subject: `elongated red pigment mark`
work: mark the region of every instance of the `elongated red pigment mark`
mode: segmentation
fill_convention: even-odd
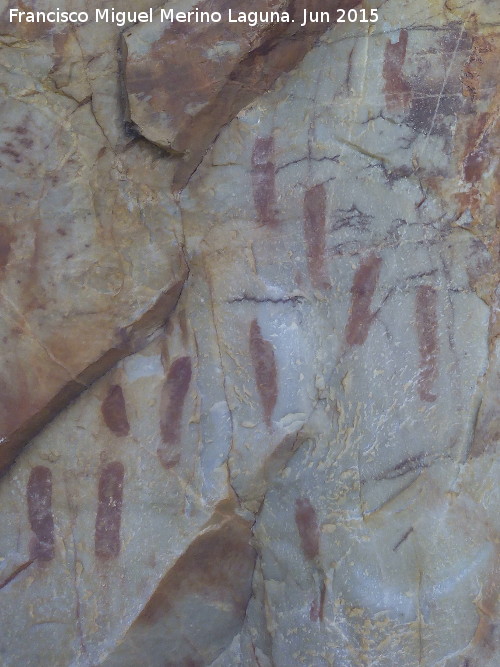
[[[398,42],[393,44],[390,40],[387,41],[385,52],[383,71],[383,76],[385,81],[384,90],[387,108],[391,111],[405,110],[409,107],[412,95],[410,85],[402,72],[406,56],[408,40],[408,31],[404,29],[400,31]]]
[[[325,259],[326,237],[326,193],[324,184],[319,184],[306,191],[304,199],[304,234],[307,246],[307,259],[309,272],[313,286],[320,289],[330,287],[329,283],[325,275],[325,270],[324,263]]]
[[[107,395],[102,404],[101,411],[105,422],[109,429],[118,436],[124,436],[128,435],[130,429],[127,415],[125,402],[122,389],[120,385],[114,385],[110,387]]]
[[[309,617],[312,622],[323,621],[324,613],[324,607],[326,595],[326,587],[323,581],[319,592],[319,596],[313,600],[311,604]]]
[[[36,466],[31,471],[27,486],[27,496],[28,516],[34,536],[30,543],[30,556],[31,560],[50,561],[55,556],[54,541],[54,524],[51,506],[52,500],[52,474],[48,467]]]
[[[266,137],[264,138],[257,138],[254,145],[252,156],[252,180],[254,203],[257,213],[259,221],[264,225],[273,226],[278,223],[276,207],[275,171],[274,156],[274,137]]]
[[[266,425],[270,428],[272,414],[276,403],[278,394],[277,377],[277,371],[273,347],[271,343],[263,338],[257,320],[253,319],[250,328],[249,346],[251,359],[254,369],[257,387],[262,405]]]
[[[160,461],[165,468],[170,469],[180,462],[180,439],[183,408],[191,380],[192,372],[192,366],[190,357],[186,356],[175,360],[170,367],[162,391],[160,406],[161,411],[160,422],[160,428],[163,444],[157,451]]]
[[[438,376],[438,356],[439,352],[438,339],[437,304],[437,292],[432,286],[421,286],[417,289],[416,300],[416,313],[417,333],[419,342],[420,368],[418,383],[418,391],[420,399],[427,402],[434,402],[437,397],[432,391],[433,386]]]
[[[98,485],[98,506],[95,527],[95,554],[98,558],[106,560],[119,556],[120,551],[120,532],[123,495],[124,465],[117,460],[106,465],[101,472]]]
[[[363,261],[355,274],[351,290],[352,302],[350,314],[346,330],[346,340],[349,345],[362,345],[366,340],[368,332],[374,317],[370,310],[371,303],[378,281],[382,259],[374,255],[371,255]]]
[[[315,509],[311,504],[308,498],[301,498],[296,500],[295,507],[295,520],[298,530],[304,555],[311,561],[319,555],[319,544],[320,532]]]

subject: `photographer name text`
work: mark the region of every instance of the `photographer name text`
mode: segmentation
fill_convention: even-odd
[[[304,8],[302,17],[294,19],[287,11],[236,11],[229,9],[224,15],[217,11],[203,11],[196,8],[190,11],[183,12],[167,9],[140,11],[117,11],[113,8],[96,9],[93,15],[84,11],[65,11],[58,8],[52,11],[27,11],[16,8],[9,8],[9,18],[11,23],[25,23],[82,24],[92,21],[104,23],[111,23],[121,27],[139,23],[152,23],[158,21],[162,23],[221,23],[225,21],[229,23],[245,23],[252,27],[260,24],[283,23],[297,23],[302,27],[310,23],[375,23],[378,19],[377,9],[353,9],[349,10],[337,9],[335,13],[327,11],[311,11]]]

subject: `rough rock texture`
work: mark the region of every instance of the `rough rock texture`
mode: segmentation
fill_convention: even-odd
[[[157,328],[163,325],[178,299],[188,271],[181,251],[182,235],[176,206],[164,186],[164,169],[150,149],[131,142],[120,129],[119,115],[112,117],[118,102],[118,62],[112,62],[113,40],[109,25],[82,26],[78,31],[48,32],[32,42],[23,42],[22,26],[16,35],[4,36],[5,45],[1,52],[2,82],[0,153],[2,216],[0,224],[0,338],[2,361],[0,368],[0,470],[4,469],[31,436],[73,398],[124,356],[140,348]],[[1,32],[15,31],[9,23]]]
[[[19,34],[4,51],[5,62],[27,62],[23,75],[35,93],[9,96],[10,103],[45,110],[51,84],[72,94],[83,85],[95,86],[93,114],[109,139],[108,149],[125,176],[116,176],[127,212],[130,204],[146,237],[126,237],[133,251],[130,290],[158,279],[158,295],[167,288],[167,276],[190,274],[166,325],[141,340],[141,349],[124,357],[36,436],[1,481],[0,582],[0,660],[6,665],[281,667],[295,666],[496,667],[499,663],[500,566],[498,268],[499,167],[498,8],[486,1],[386,1],[375,26],[341,24],[325,33],[306,58],[227,124],[177,201],[170,194],[179,163],[143,140],[127,138],[119,111],[120,85],[117,30],[109,26],[81,26],[64,38],[69,55],[57,61],[61,33]],[[114,329],[81,327],[65,342],[77,350],[99,344],[106,354]],[[89,191],[112,212],[117,201],[107,173],[91,166]],[[102,260],[100,236],[93,236],[85,284],[113,264]],[[57,292],[42,312],[56,332],[66,319]],[[74,249],[89,230],[88,213],[75,216]],[[79,292],[68,278],[56,284],[77,304]],[[83,124],[69,133],[76,147],[88,141]],[[16,281],[16,265],[7,262],[2,279]],[[21,333],[7,336],[7,350],[23,340]],[[102,235],[118,223],[112,214],[102,224]],[[4,363],[2,371],[13,385],[18,375]],[[14,163],[8,174],[22,174],[23,163]],[[6,230],[30,230],[30,220]],[[67,175],[69,186],[79,188],[77,175]],[[46,384],[31,389],[37,397]]]

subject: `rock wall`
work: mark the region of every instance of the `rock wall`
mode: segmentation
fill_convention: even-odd
[[[379,21],[331,24],[301,32],[289,27],[235,35],[188,26],[171,32],[148,25],[81,24],[70,28],[11,24],[3,13],[1,149],[3,219],[0,228],[2,362],[0,370],[1,481],[0,654],[3,665],[77,666],[266,667],[388,666],[493,667],[499,663],[499,440],[498,257],[499,172],[498,7],[486,0],[436,2],[388,0],[377,4]],[[239,91],[223,115],[221,106],[235,80]],[[185,10],[191,2],[166,5]]]

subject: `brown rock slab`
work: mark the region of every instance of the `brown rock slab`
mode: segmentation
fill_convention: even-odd
[[[163,24],[158,20],[161,10],[157,10],[157,23],[135,26],[124,32],[124,75],[130,119],[144,137],[174,154],[183,156],[177,166],[173,182],[174,189],[182,189],[223,126],[251,101],[271,88],[280,75],[293,69],[311,48],[319,36],[335,23],[338,8],[354,8],[355,0],[257,0],[249,7],[247,3],[237,0],[204,1],[184,0],[165,7],[176,12],[219,12],[222,21],[198,22],[187,23],[167,22]],[[304,9],[313,14],[324,12],[330,16],[321,22],[309,21],[302,27]],[[229,20],[229,11],[234,20],[242,10],[248,14],[249,9],[257,14],[257,22]],[[283,20],[271,22],[272,11]]]
[[[160,583],[116,650],[103,664],[107,667],[115,665],[137,665],[146,654],[150,667],[175,667],[179,665],[208,665],[228,646],[241,627],[252,590],[252,578],[255,564],[256,552],[250,544],[252,523],[234,515],[222,502],[222,510],[216,510],[209,529],[194,540]]]

